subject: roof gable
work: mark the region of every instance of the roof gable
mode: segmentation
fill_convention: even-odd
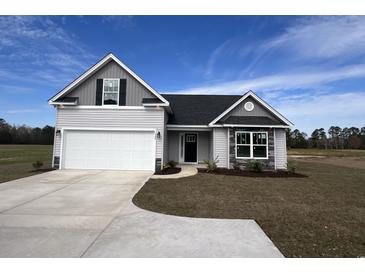
[[[234,108],[218,121],[217,123],[224,124],[222,123],[228,124],[243,124],[237,122],[240,121],[258,121],[257,125],[262,124],[266,121],[272,121],[267,125],[272,125],[273,123],[277,125],[286,125],[279,118],[266,108],[263,105],[250,95],[248,96]],[[244,106],[248,102],[253,103],[254,107],[252,111],[247,111]],[[270,118],[268,119],[260,119],[260,117]],[[258,117],[255,119],[250,119],[250,117]],[[236,121],[235,123],[231,121]]]
[[[50,104],[54,104],[56,100],[69,93],[75,88],[79,86],[86,81],[99,70],[111,62],[114,62],[128,73],[145,88],[152,94],[161,101],[165,106],[169,106],[169,102],[156,91],[145,82],[129,68],[116,57],[112,54],[109,54],[106,56],[93,66],[80,76],[67,86],[54,96],[48,101]]]
[[[252,90],[247,92],[238,100],[219,115],[213,120],[208,124],[213,127],[215,124],[220,123],[231,116],[238,117],[247,117],[251,116],[256,117],[269,117],[271,120],[276,121],[280,124],[289,126],[293,126],[293,124],[277,111],[272,107],[255,94]],[[245,102],[250,100],[255,101],[256,107],[254,108],[255,112],[252,111],[250,112],[245,111],[243,107]],[[234,121],[238,121],[237,117]]]

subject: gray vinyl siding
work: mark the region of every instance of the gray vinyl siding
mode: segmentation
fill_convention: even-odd
[[[209,160],[210,156],[209,158],[210,151],[209,150],[210,147],[209,132],[205,132],[201,131],[203,132],[198,132],[198,162],[203,164],[204,160]]]
[[[168,158],[168,135],[166,126],[168,118],[168,114],[165,110],[164,112],[164,122],[163,139],[163,164],[165,164],[169,161]]]
[[[275,138],[274,142],[275,150],[275,165],[276,169],[286,169],[287,167],[287,154],[286,141],[286,137],[285,130],[283,129],[274,129],[275,133],[274,132]]]
[[[171,161],[179,162],[179,132],[177,131],[168,131],[167,137],[168,143],[168,160]]]
[[[126,106],[142,106],[142,98],[154,98],[155,96],[130,74],[119,66],[115,61],[111,61],[105,65],[97,71],[81,84],[72,91],[67,94],[67,96],[74,97],[78,97],[79,105],[95,105],[96,87],[96,79],[113,78],[118,78],[127,79],[126,100]]]
[[[223,121],[227,119],[228,117],[233,116],[254,116],[265,117],[269,117],[277,121],[277,117],[273,115],[273,114],[260,104],[260,103],[250,96],[249,96],[231,111],[220,120]],[[244,107],[244,104],[249,101],[251,101],[254,105],[254,109],[251,111],[246,111]]]
[[[199,131],[198,133],[197,131],[198,137],[198,162],[202,164],[204,160],[210,159],[210,153],[211,155],[210,149],[211,145],[210,138],[210,132],[205,132]],[[180,138],[179,140],[180,131],[168,131],[167,140],[168,138],[168,161],[173,160],[171,161],[179,162],[179,154]]]
[[[140,110],[130,109],[132,110],[124,109],[85,109],[65,108],[63,109],[58,109],[56,117],[56,129],[60,129],[68,127],[87,128],[142,128],[155,129],[160,132],[162,136],[156,142],[156,158],[162,158],[163,152],[163,144],[162,144],[164,128],[164,110],[162,109],[157,110],[151,109],[146,110],[142,109]],[[54,156],[60,156],[61,136],[56,136],[54,146]]]
[[[213,131],[213,151],[214,149],[213,159],[215,159],[218,157],[219,162],[218,162],[217,166],[227,168],[228,166],[228,159],[229,155],[228,146],[228,138],[227,129],[225,128],[214,128]]]

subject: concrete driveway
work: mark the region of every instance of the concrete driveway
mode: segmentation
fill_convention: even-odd
[[[202,219],[171,216],[146,211],[138,208],[132,204],[131,200],[134,195],[151,176],[151,172],[135,171],[91,171],[68,170],[64,171],[54,171],[1,184],[0,189],[0,257],[282,257],[281,253],[253,220],[236,220]]]

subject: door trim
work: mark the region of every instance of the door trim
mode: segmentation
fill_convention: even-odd
[[[178,145],[179,147],[179,163],[182,164],[198,164],[199,162],[199,136],[198,132],[180,132],[179,135]],[[185,134],[196,134],[197,138],[196,140],[197,144],[197,161],[195,162],[185,162]],[[181,143],[182,141],[182,145]]]
[[[65,128],[61,128],[61,135],[60,150],[59,169],[63,169],[64,150],[64,143],[65,131],[121,131],[119,132],[131,131],[140,132],[138,131],[145,132],[154,132],[155,142],[153,142],[154,146],[153,144],[154,159],[156,159],[156,151],[157,145],[156,134],[157,130],[153,128],[106,128],[86,127],[63,127]],[[153,170],[155,173],[155,161],[153,164]]]

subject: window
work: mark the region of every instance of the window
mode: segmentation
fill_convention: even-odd
[[[191,143],[195,143],[196,141],[196,136],[194,135],[186,135],[186,142]]]
[[[262,158],[267,159],[268,147],[267,132],[248,132],[236,131],[236,158]]]
[[[236,152],[237,157],[250,157],[250,142],[251,138],[250,133],[241,132],[237,132],[236,135],[236,146],[237,154]]]
[[[119,79],[104,79],[103,88],[103,105],[118,105],[119,99]]]

